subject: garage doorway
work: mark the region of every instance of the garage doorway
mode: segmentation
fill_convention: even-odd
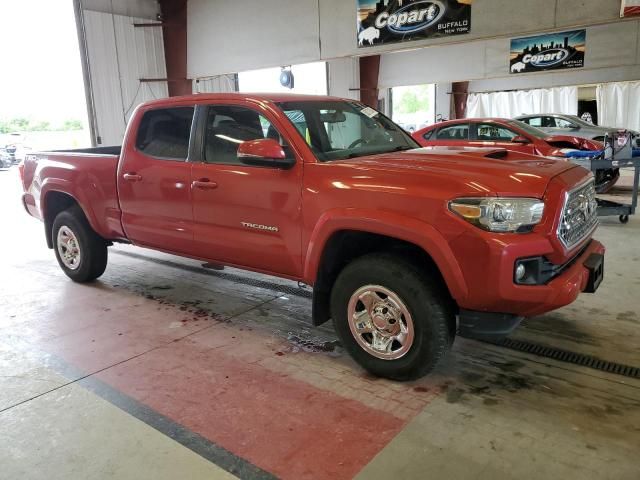
[[[586,85],[578,87],[578,115],[584,120],[595,125],[598,125],[599,120],[597,98],[597,89],[595,85]]]
[[[400,125],[408,132],[412,132],[433,124],[435,121],[435,95],[436,93],[435,84],[426,84],[422,85],[393,87],[391,89],[391,114],[392,120]]]

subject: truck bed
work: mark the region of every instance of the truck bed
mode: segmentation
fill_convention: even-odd
[[[32,153],[26,156],[21,172],[25,193],[23,200],[25,208],[36,218],[44,219],[44,214],[47,208],[51,208],[57,202],[64,202],[64,196],[70,196],[81,206],[94,230],[107,239],[120,239],[124,238],[117,192],[117,172],[121,146],[115,147],[103,147]]]

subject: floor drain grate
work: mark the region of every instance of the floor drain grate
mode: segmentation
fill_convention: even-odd
[[[513,350],[553,359],[559,361],[619,375],[627,377],[640,379],[640,368],[603,360],[596,357],[551,347],[507,338],[500,340],[482,340],[483,342]]]

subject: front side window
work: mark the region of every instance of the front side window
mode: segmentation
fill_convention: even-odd
[[[178,107],[172,108],[151,110],[144,113],[138,131],[135,148],[146,155],[163,160],[185,161],[188,155],[191,128],[194,111],[194,107]]]
[[[278,103],[279,106],[320,161],[330,161],[418,148],[418,144],[398,126],[382,114],[357,102],[308,100],[310,101],[282,102]]]
[[[441,128],[438,131],[436,137],[439,140],[469,140],[469,124],[459,124]]]
[[[207,115],[204,154],[205,163],[240,165],[243,163],[238,159],[237,151],[240,144],[247,141],[269,138],[276,140],[282,145],[286,147],[284,140],[278,131],[268,119],[251,109],[239,106],[225,105],[221,106],[210,106]],[[289,151],[285,148],[285,152]]]
[[[522,121],[526,123],[529,125],[536,127],[542,127],[543,125],[542,117],[532,117],[530,118],[525,119]]]
[[[426,140],[430,140],[432,137],[435,131],[436,130],[430,130],[423,134],[423,139]]]
[[[500,126],[496,124],[478,124],[477,131],[477,139],[480,141],[510,141],[518,135],[518,134],[507,128]]]
[[[574,127],[573,123],[567,120],[560,118],[555,118],[555,124],[557,128],[569,129]]]

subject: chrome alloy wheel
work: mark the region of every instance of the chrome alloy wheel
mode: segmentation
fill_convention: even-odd
[[[396,293],[384,287],[375,285],[368,285],[360,288],[351,296],[348,306],[348,319],[351,332],[358,343],[366,352],[377,358],[385,360],[394,360],[403,357],[410,349],[413,343],[415,335],[413,320],[406,306]]]
[[[75,270],[79,268],[81,259],[81,254],[79,242],[73,231],[69,227],[62,225],[58,231],[57,238],[57,247],[60,258],[63,264],[70,270]]]

